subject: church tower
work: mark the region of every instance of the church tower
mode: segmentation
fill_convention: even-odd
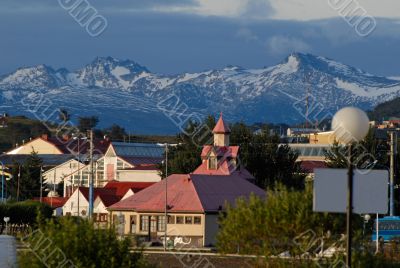
[[[222,147],[227,146],[229,146],[229,136],[231,131],[230,130],[228,126],[224,121],[221,113],[220,117],[214,129],[213,128],[214,140],[214,146]]]

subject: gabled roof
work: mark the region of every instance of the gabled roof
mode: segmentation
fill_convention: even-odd
[[[306,161],[301,161],[300,166],[303,171],[309,173],[314,173],[314,169],[319,168],[327,168],[327,165],[325,161],[312,161],[304,160]]]
[[[193,183],[188,179],[188,175],[184,174],[174,174],[168,177],[167,188],[168,186],[168,199],[169,211],[174,212],[203,212],[203,208],[195,190]],[[136,194],[121,201],[113,205],[108,209],[112,210],[120,210],[151,211],[163,211],[165,208],[165,180],[158,182]]]
[[[113,181],[109,181],[104,187],[104,188],[109,189],[114,189],[115,191],[115,195],[121,198],[130,190],[131,190],[135,193],[136,193],[154,184],[154,182],[127,182]]]
[[[108,207],[116,203],[122,199],[114,195],[99,195],[94,199],[100,199],[102,203],[103,203],[105,207]]]
[[[127,156],[119,156],[119,157],[128,163],[134,166],[140,165],[151,164],[155,165],[160,164],[163,160],[165,158],[159,157],[145,157]]]
[[[75,158],[75,155],[69,154],[38,154],[38,157],[42,159],[43,166],[56,166],[64,163],[70,160]],[[12,165],[15,163],[19,163],[21,164],[25,162],[31,155],[29,154],[4,154],[0,155],[0,161],[4,163],[4,165]]]
[[[251,193],[263,198],[265,195],[265,191],[252,183],[235,174],[228,176],[215,176],[191,174],[190,176],[192,180],[198,196],[201,201],[204,211],[209,212],[217,212],[225,207],[225,202],[234,205],[237,198],[242,197],[249,197]]]
[[[217,154],[217,156],[225,157],[229,157],[236,158],[238,155],[239,150],[239,146],[222,146],[204,145],[201,154],[202,159],[203,158],[207,157],[212,150]]]
[[[213,133],[223,134],[231,132],[229,126],[223,121],[222,112],[219,119],[216,124],[216,125],[213,130]]]
[[[78,152],[78,148],[81,154],[86,154],[89,150],[90,145],[88,139],[80,139],[78,147],[78,141],[79,140],[71,139],[64,139],[60,137],[47,137],[45,134],[43,137],[39,137],[32,140],[22,145],[7,152],[7,154],[11,154],[15,155],[18,154],[18,151],[25,146],[28,146],[35,141],[39,139],[53,146],[62,154],[75,154]],[[93,141],[94,149],[94,154],[104,154],[108,147],[111,141],[104,139],[97,139]]]
[[[133,143],[113,142],[112,143],[111,147],[112,146],[117,156],[135,157],[156,158],[162,158],[164,153],[164,146],[160,144]]]
[[[232,204],[239,197],[247,197],[252,193],[261,197],[265,197],[265,192],[260,188],[237,175],[221,176],[189,174],[173,174],[167,178],[168,206],[170,212],[197,212],[201,213],[208,212],[216,212],[224,208],[225,201]],[[140,212],[162,212],[165,208],[165,180],[162,180],[136,194],[121,201],[109,207],[110,210],[132,210]]]
[[[49,205],[50,206],[54,209],[54,208],[58,208],[63,206],[66,202],[68,199],[69,198],[59,197],[42,197],[42,202]],[[41,202],[40,201],[40,198],[38,197],[37,197],[32,200],[37,201]]]

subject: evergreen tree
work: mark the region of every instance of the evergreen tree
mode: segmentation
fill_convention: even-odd
[[[32,152],[30,156],[27,159],[22,166],[21,171],[21,176],[20,181],[19,192],[20,200],[32,199],[32,198],[40,196],[40,189],[44,186],[40,184],[40,180],[42,165],[42,161],[39,157],[36,152]],[[17,180],[13,180],[14,189],[16,189]],[[42,195],[45,196],[45,194]]]
[[[60,108],[59,111],[59,120],[63,123],[64,123],[70,120],[71,116],[67,110],[63,108]]]
[[[79,117],[78,120],[78,128],[82,133],[86,133],[89,130],[95,128],[99,121],[99,118],[96,116],[89,116],[87,117]]]
[[[120,140],[120,141],[125,139],[123,138],[128,135],[127,134],[125,130],[125,129],[116,124],[113,124],[111,127],[104,129],[104,133],[109,136],[111,140],[115,141]]]
[[[390,151],[386,140],[381,140],[377,139],[374,129],[371,128],[368,133],[364,140],[360,142],[352,144],[352,151],[353,163],[356,167],[361,169],[366,168],[377,168],[388,167],[388,159],[387,152]],[[344,168],[348,167],[349,147],[340,144],[335,142],[330,149],[325,151],[325,157],[328,167],[335,168]]]
[[[288,250],[292,256],[301,254],[305,251],[311,252],[317,250],[321,241],[316,238],[329,232],[336,235],[335,240],[345,229],[345,224],[344,215],[338,215],[323,213],[314,213],[312,209],[313,197],[312,187],[309,184],[304,191],[291,190],[280,184],[276,184],[273,190],[268,188],[265,199],[260,198],[253,195],[248,198],[239,198],[234,205],[228,205],[225,213],[220,215],[219,222],[220,226],[220,230],[217,236],[217,247],[219,252],[226,253],[252,254],[266,256],[275,255]],[[354,228],[360,228],[361,219],[355,222]]]
[[[298,155],[288,145],[280,145],[280,140],[278,136],[269,134],[269,129],[265,127],[261,134],[253,134],[251,128],[242,123],[238,123],[231,126],[230,141],[231,145],[240,145],[240,164],[247,168],[256,179],[256,184],[262,188],[274,186],[275,182],[281,182],[290,187],[299,188],[304,188],[304,177],[301,173],[299,164],[296,160]],[[191,122],[186,129],[185,132],[178,135],[179,144],[175,147],[170,148],[168,154],[168,174],[176,173],[180,174],[184,174],[192,172],[201,164],[200,154],[204,144],[212,144],[212,140],[213,136],[212,131],[216,123],[214,117],[208,116],[203,123],[203,127]],[[165,166],[163,163],[160,168],[162,177],[165,177]],[[195,131],[197,135],[188,135],[188,133],[194,133]],[[196,139],[196,137],[202,137],[202,139]],[[198,133],[194,130],[201,130]]]
[[[180,133],[177,138],[178,142],[178,146],[169,147],[168,154],[168,174],[185,174],[193,172],[201,163],[200,154],[201,154],[202,146],[205,144],[210,144],[212,137],[212,130],[215,125],[215,118],[209,115],[204,121],[202,125],[197,124],[193,122],[189,122],[188,126],[186,128],[184,133]],[[165,162],[160,167],[162,177],[165,178]]]

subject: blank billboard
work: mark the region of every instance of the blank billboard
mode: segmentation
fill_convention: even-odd
[[[354,170],[353,185],[353,212],[358,214],[371,213],[387,214],[388,210],[388,171],[384,170],[370,170],[370,172]],[[347,206],[347,191],[348,169],[326,169],[315,169],[314,188],[313,210],[317,212],[332,212],[345,213]]]

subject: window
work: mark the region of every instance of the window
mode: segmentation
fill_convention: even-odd
[[[176,224],[183,224],[184,222],[183,216],[177,216],[176,219]]]
[[[150,227],[150,232],[156,232],[157,230],[157,218],[156,216],[152,216],[151,218],[150,216],[151,221],[150,224],[151,222]]]
[[[124,165],[124,164],[121,160],[117,159],[117,169],[123,169]]]
[[[193,223],[193,219],[192,216],[186,216],[185,219],[185,224],[192,224]]]
[[[210,171],[212,168],[213,170],[217,169],[217,161],[216,157],[210,157],[208,161]]]
[[[149,217],[150,216],[144,215],[146,216],[140,216],[140,230],[143,231],[148,231],[149,221],[148,223]]]
[[[165,230],[165,216],[159,216],[157,217],[158,221],[157,226],[157,231],[164,232]]]
[[[107,222],[108,220],[108,214],[106,213],[100,213],[99,216],[99,221],[102,222]]]
[[[130,233],[136,233],[136,216],[130,216]]]
[[[194,216],[194,224],[201,224],[201,217],[199,216]]]
[[[168,224],[175,224],[175,217],[170,215],[168,215]]]

